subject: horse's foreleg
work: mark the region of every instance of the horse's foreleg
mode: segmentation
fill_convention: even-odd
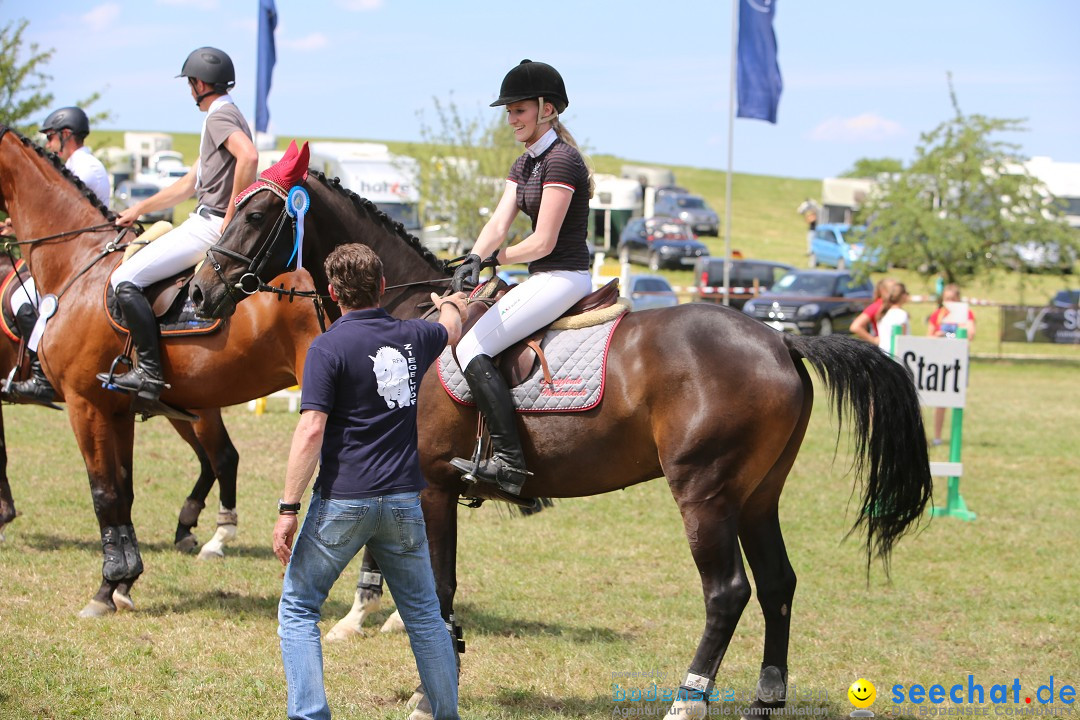
[[[134,609],[130,595],[131,588],[144,569],[131,517],[133,498],[132,468],[133,420],[127,413],[108,415],[82,399],[69,397],[69,417],[87,469],[94,509],[98,519],[102,545],[102,583],[94,597],[79,613],[80,617],[97,617],[114,612],[118,609]]]
[[[672,483],[678,501],[690,547],[702,581],[706,610],[706,626],[701,640],[670,714],[692,718],[704,718],[707,712],[707,700],[712,690],[715,677],[739,619],[752,594],[744,569],[738,541],[738,509],[725,497],[699,498],[683,497]]]
[[[369,550],[365,548],[353,604],[350,610],[326,635],[326,642],[338,642],[347,640],[361,633],[363,623],[366,617],[380,609],[383,592],[383,579],[377,562]]]
[[[196,436],[196,441],[206,457],[218,482],[220,503],[217,518],[217,528],[214,535],[199,551],[199,559],[223,559],[225,545],[237,537],[238,516],[236,510],[236,490],[239,455],[229,436],[222,420],[219,409],[201,411],[199,421],[190,427]],[[202,491],[199,498],[204,504],[210,485],[203,488],[198,483],[195,488]]]
[[[0,542],[4,542],[3,528],[16,517],[16,511],[8,480],[6,442],[4,432],[2,409],[0,411]]]

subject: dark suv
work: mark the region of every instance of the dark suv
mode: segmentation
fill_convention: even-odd
[[[764,322],[777,330],[807,335],[826,335],[849,331],[851,323],[873,299],[873,284],[868,280],[857,281],[850,272],[841,270],[796,270],[785,275],[768,291],[745,303],[743,312]]]
[[[688,194],[670,194],[666,193],[657,197],[654,206],[654,216],[667,216],[680,219],[690,225],[694,232],[705,235],[718,236],[719,221],[718,214],[699,196]]]
[[[778,280],[794,268],[788,264],[762,260],[739,259],[733,258],[729,272],[730,306],[739,309],[749,300],[772,287]],[[700,257],[695,265],[695,284],[699,301],[723,303],[723,292],[725,259],[716,257]]]
[[[618,251],[620,263],[635,262],[645,264],[654,272],[662,268],[676,268],[693,266],[697,259],[708,254],[708,248],[698,241],[687,224],[675,218],[659,217],[650,219],[638,218],[629,221],[620,236]]]

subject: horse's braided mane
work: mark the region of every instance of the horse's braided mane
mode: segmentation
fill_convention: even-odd
[[[40,156],[49,162],[89,200],[94,207],[100,211],[106,220],[113,220],[116,216],[108,207],[104,205],[93,191],[88,188],[82,180],[68,169],[57,155],[49,151],[18,132],[9,128],[9,132],[16,137],[26,146],[32,149]]]
[[[327,187],[343,197],[351,201],[353,205],[371,217],[385,229],[395,235],[423,258],[433,268],[448,275],[447,261],[438,259],[432,252],[423,245],[419,239],[409,233],[402,224],[394,220],[383,212],[371,201],[361,197],[351,190],[343,186],[339,177],[329,178],[323,173],[317,170],[311,169],[308,175],[314,177]]]

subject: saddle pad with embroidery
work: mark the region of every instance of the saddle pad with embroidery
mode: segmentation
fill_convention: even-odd
[[[530,376],[518,386],[510,389],[517,412],[572,412],[590,410],[601,401],[605,382],[608,349],[615,329],[625,314],[611,321],[582,329],[549,330],[540,343],[552,375],[553,386],[547,386],[539,362]],[[448,393],[456,402],[467,405],[474,405],[473,398],[459,365],[448,346],[437,361],[440,381]]]

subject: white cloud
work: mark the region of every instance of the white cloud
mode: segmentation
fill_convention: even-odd
[[[336,0],[336,4],[340,7],[346,10],[356,12],[362,12],[376,10],[383,6],[385,0]]]
[[[292,49],[302,51],[311,51],[320,49],[329,45],[329,40],[323,33],[315,32],[299,38],[285,38],[278,41],[281,46]]]
[[[156,4],[163,5],[190,7],[205,10],[216,10],[219,6],[218,0],[156,0]]]
[[[115,3],[105,3],[94,8],[81,16],[81,20],[86,25],[89,30],[96,32],[102,31],[109,27],[112,23],[120,14],[120,6]]]
[[[899,123],[889,120],[874,113],[864,113],[850,118],[833,117],[826,120],[809,132],[810,139],[817,141],[865,142],[870,141],[879,141],[904,135],[905,131]]]

